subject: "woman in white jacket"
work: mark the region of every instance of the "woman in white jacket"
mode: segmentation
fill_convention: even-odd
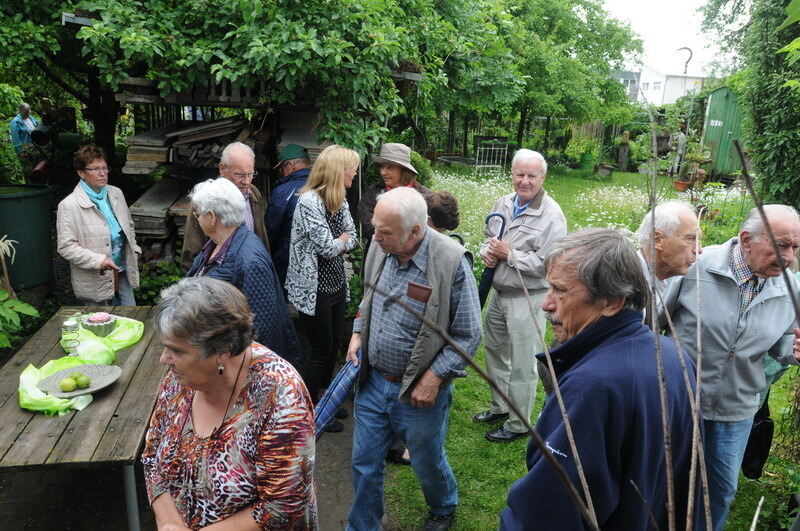
[[[135,306],[133,291],[139,284],[138,256],[142,252],[136,243],[134,227],[121,189],[108,185],[108,168],[104,150],[94,145],[85,145],[74,154],[73,165],[80,178],[74,190],[58,206],[57,225],[58,253],[70,263],[72,285],[76,297],[83,303],[116,306]]]

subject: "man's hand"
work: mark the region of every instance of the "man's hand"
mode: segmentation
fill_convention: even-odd
[[[106,257],[100,265],[99,270],[100,271],[102,271],[110,269],[114,270],[119,271],[119,268],[110,257]]]
[[[351,361],[355,365],[353,366],[358,366],[359,362],[357,355],[358,350],[361,348],[361,333],[353,333],[350,340],[347,352],[347,359]]]
[[[800,362],[800,329],[795,327],[794,332],[795,336],[795,340],[793,344],[793,354],[796,360]]]
[[[495,257],[495,259],[500,260],[507,260],[510,249],[509,244],[504,241],[498,239],[495,237],[490,240],[488,249],[488,253]]]
[[[496,267],[497,263],[497,260],[495,256],[488,250],[485,252],[487,253],[482,256],[482,258],[486,267],[492,268]]]
[[[434,404],[442,381],[434,372],[429,369],[427,369],[414,388],[411,395],[411,405],[414,407],[428,407]]]

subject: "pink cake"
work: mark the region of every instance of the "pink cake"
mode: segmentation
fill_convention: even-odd
[[[96,312],[83,318],[82,323],[83,328],[91,332],[100,337],[104,337],[113,331],[116,326],[117,317],[106,312]]]

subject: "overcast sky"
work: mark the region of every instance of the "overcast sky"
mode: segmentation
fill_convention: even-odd
[[[706,65],[715,59],[716,49],[706,47],[712,41],[703,35],[701,28],[702,16],[696,11],[706,0],[604,0],[607,10],[613,17],[630,23],[632,28],[644,42],[643,63],[665,74],[682,74],[688,53],[677,49],[683,47],[690,47],[694,55],[688,66],[688,74],[707,74]]]

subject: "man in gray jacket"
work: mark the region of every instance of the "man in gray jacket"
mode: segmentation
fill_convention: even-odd
[[[781,277],[782,271],[757,210],[753,209],[741,225],[739,235],[723,244],[707,248],[685,276],[670,283],[665,296],[665,309],[671,313],[683,349],[697,361],[696,330],[700,319],[702,354],[699,366],[701,380],[701,408],[704,421],[704,449],[714,530],[722,530],[737,487],[738,475],[754,416],[759,407],[759,395],[766,387],[762,358],[766,353],[781,363],[800,364],[800,354],[794,345],[798,327],[787,286]],[[776,238],[784,264],[790,264],[800,245],[800,218],[794,208],[783,205],[765,205],[767,218]],[[701,288],[699,310],[697,304],[698,274]],[[794,277],[790,276],[793,291],[799,290]]]
[[[492,212],[502,214],[506,221],[506,233],[499,238],[499,218],[492,218],[484,231],[485,240],[479,252],[487,267],[494,267],[493,292],[488,304],[485,321],[485,354],[488,373],[508,395],[526,417],[530,418],[536,389],[537,379],[535,355],[543,350],[538,330],[543,331],[545,323],[541,303],[547,290],[543,260],[549,244],[566,235],[566,221],[560,207],[542,188],[547,172],[547,164],[541,153],[521,148],[512,159],[511,176],[515,192],[502,197],[495,203]],[[488,431],[485,437],[492,442],[508,442],[529,435],[523,420],[515,415],[499,394],[492,390],[492,401],[488,410],[477,414],[472,418],[476,422],[494,424],[505,419],[504,425]],[[527,289],[531,301],[527,300],[523,287]]]

